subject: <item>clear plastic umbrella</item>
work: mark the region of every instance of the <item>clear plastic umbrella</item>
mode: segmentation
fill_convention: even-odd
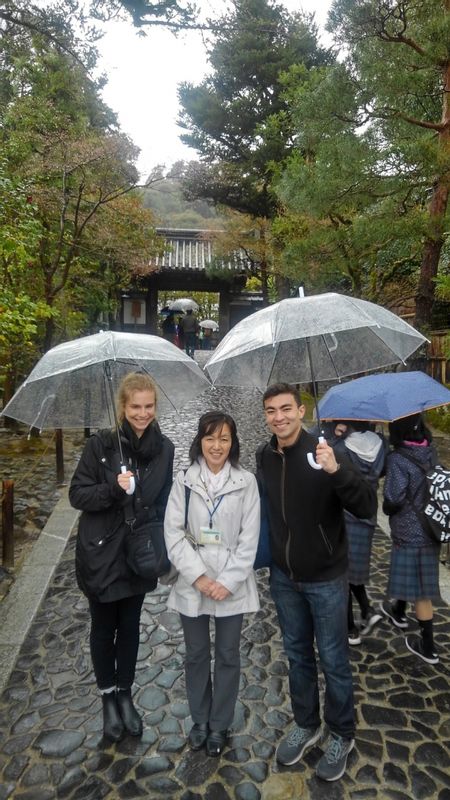
[[[168,308],[172,311],[185,312],[190,309],[195,312],[197,312],[199,307],[197,303],[193,299],[189,298],[180,298],[169,303]]]
[[[262,389],[275,382],[305,383],[320,381],[331,381],[405,362],[427,339],[405,321],[386,309],[370,302],[332,293],[283,300],[243,319],[226,335],[206,364],[206,369],[215,385],[253,386]]]
[[[159,406],[163,409],[169,407],[179,409],[189,400],[195,397],[211,384],[195,362],[181,350],[163,338],[150,335],[108,331],[66,342],[51,349],[41,359],[1,413],[38,429],[59,428],[103,427],[115,424],[115,413],[112,395],[123,376],[132,371],[139,370],[146,372],[154,379],[160,391]]]
[[[218,323],[212,320],[208,319],[200,321],[199,325],[201,328],[208,329],[215,331],[216,331],[220,328],[219,327]]]

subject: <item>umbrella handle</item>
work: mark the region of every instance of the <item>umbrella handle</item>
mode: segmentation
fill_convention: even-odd
[[[314,469],[318,470],[322,469],[322,466],[315,461],[313,453],[309,452],[308,454],[307,452],[307,459],[310,466]],[[321,445],[325,440],[324,436],[319,436],[318,440]]]
[[[126,490],[126,494],[128,495],[132,495],[134,493],[135,489],[135,481],[134,476],[130,476],[130,485],[128,490]],[[125,473],[128,471],[126,466],[122,464],[121,469],[121,473]]]

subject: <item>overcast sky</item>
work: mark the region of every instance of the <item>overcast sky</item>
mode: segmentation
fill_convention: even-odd
[[[201,34],[197,32],[191,32],[174,37],[169,31],[149,28],[147,37],[139,37],[131,24],[114,22],[108,25],[106,34],[100,43],[101,67],[108,75],[108,83],[103,93],[104,99],[111,108],[118,113],[121,127],[141,150],[138,167],[144,179],[156,164],[170,165],[179,159],[196,159],[196,152],[182,144],[179,139],[180,130],[176,124],[178,113],[177,86],[182,80],[199,83],[207,70],[207,62]],[[282,4],[292,11],[301,7],[306,11],[314,11],[319,28],[323,29],[331,0],[284,0]],[[222,4],[220,0],[204,0],[201,4],[207,14],[216,16]]]

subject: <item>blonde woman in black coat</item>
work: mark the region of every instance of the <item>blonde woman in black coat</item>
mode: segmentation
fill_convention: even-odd
[[[97,684],[102,696],[104,737],[112,741],[119,741],[125,732],[138,737],[142,732],[142,721],[132,701],[131,690],[134,681],[139,642],[140,615],[145,593],[156,589],[156,581],[145,580],[133,573],[126,562],[125,539],[127,528],[124,515],[129,515],[130,504],[137,524],[148,519],[163,520],[172,479],[174,445],[161,432],[156,419],[157,391],[154,383],[147,374],[130,373],[121,381],[117,398],[121,443],[127,471],[122,474],[117,434],[116,430],[101,430],[88,440],[72,479],[69,494],[71,504],[83,512],[80,518],[76,550],[76,574],[79,587],[88,598],[91,618],[90,651]],[[132,476],[135,481],[135,492],[131,497],[127,494]]]

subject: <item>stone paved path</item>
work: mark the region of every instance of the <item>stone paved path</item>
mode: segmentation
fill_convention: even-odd
[[[403,636],[383,622],[352,653],[358,720],[356,747],[349,757],[347,773],[341,781],[327,785],[313,776],[321,749],[315,746],[297,766],[278,767],[274,758],[275,745],[291,722],[285,663],[275,612],[268,591],[266,570],[259,573],[258,581],[262,602],[261,612],[246,618],[242,640],[242,673],[241,688],[230,742],[219,761],[188,750],[184,741],[190,725],[183,675],[183,643],[178,617],[166,608],[167,589],[162,587],[145,598],[135,697],[144,718],[143,739],[125,738],[118,746],[104,743],[101,733],[101,704],[94,685],[89,656],[87,603],[76,587],[73,564],[74,540],[72,536],[22,647],[14,669],[0,700],[0,799],[51,800],[58,797],[73,800],[125,800],[129,798],[171,798],[178,800],[298,800],[373,800],[450,800],[450,705],[449,674],[450,619],[448,607],[443,604],[436,611],[436,643],[442,656],[440,665],[430,666],[419,661],[405,649]],[[177,414],[162,420],[163,430],[177,443],[176,467],[186,466],[187,449],[201,412],[212,407],[226,408],[235,416],[243,443],[242,464],[252,469],[254,447],[265,437],[258,393],[248,390],[212,390]],[[377,529],[371,594],[375,602],[382,599],[387,577],[389,539]]]

